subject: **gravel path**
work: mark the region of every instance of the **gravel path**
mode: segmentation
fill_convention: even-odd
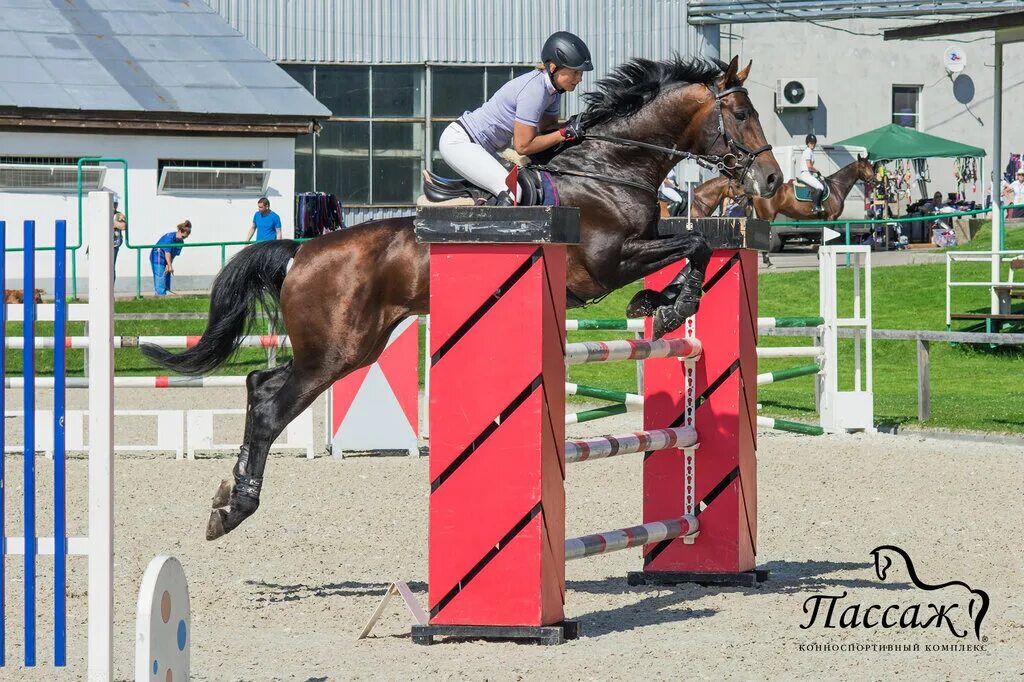
[[[566,614],[583,622],[583,638],[559,647],[476,642],[417,647],[410,642],[408,617],[397,602],[390,606],[369,641],[355,639],[389,581],[404,578],[426,603],[427,458],[398,457],[319,458],[311,462],[296,454],[271,457],[261,510],[237,531],[212,544],[203,539],[211,494],[233,465],[229,456],[177,462],[165,455],[118,456],[116,475],[116,678],[131,679],[136,591],[145,563],[158,552],[178,555],[189,578],[193,612],[193,671],[195,680],[628,679],[884,679],[899,675],[922,679],[1020,679],[1024,634],[1021,502],[1024,472],[1020,445],[957,443],[906,436],[860,435],[811,438],[762,431],[759,437],[760,566],[771,570],[771,580],[758,588],[630,588],[622,578],[640,566],[638,549],[568,564]],[[871,550],[882,544],[895,544],[909,552],[921,579],[932,584],[958,579],[988,593],[992,603],[982,626],[985,651],[925,651],[926,645],[977,644],[973,634],[960,641],[942,630],[807,629],[803,605],[810,596],[842,594],[862,605],[937,601],[943,598],[911,587],[900,562],[884,584],[876,577]],[[641,468],[637,456],[574,465],[567,480],[568,535],[611,529],[640,522]],[[8,667],[0,675],[3,680],[83,680],[85,603],[84,560],[70,559],[69,668],[21,669],[21,559],[8,561]],[[118,391],[118,406],[243,406],[238,389]],[[78,456],[69,462],[69,531],[83,530],[86,460]],[[9,454],[7,532],[20,535],[21,457]],[[40,665],[51,661],[50,618],[53,585],[45,576],[39,581]],[[629,414],[571,428],[570,436],[622,432],[638,428],[639,415]],[[805,645],[919,645],[920,651],[801,651]],[[39,529],[50,526],[45,502],[53,468],[40,457]],[[11,410],[20,392],[8,391]]]

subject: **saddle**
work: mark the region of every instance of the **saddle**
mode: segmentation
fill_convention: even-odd
[[[794,195],[797,200],[803,202],[812,202],[813,200],[812,195],[813,189],[799,180],[797,178],[794,185]],[[829,183],[823,182],[825,188],[821,200],[823,203],[830,195],[831,189]]]
[[[495,204],[496,198],[492,193],[461,178],[455,179],[443,177],[423,169],[423,193],[417,200],[417,206],[441,205],[456,206],[469,206]],[[519,206],[554,205],[554,192],[549,175],[535,168],[524,167],[519,169],[517,179],[520,190]]]

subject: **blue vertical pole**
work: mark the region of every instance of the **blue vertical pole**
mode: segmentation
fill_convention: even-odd
[[[6,443],[5,422],[2,416],[5,412],[5,392],[2,387],[5,382],[6,334],[6,304],[0,304],[0,328],[3,332],[4,346],[0,348],[0,667],[5,666],[6,639],[5,634],[6,612],[5,590],[6,578],[5,573],[7,540],[5,522],[6,515],[5,506],[5,492],[6,488],[5,469],[5,455],[3,447]],[[0,284],[6,284],[5,262],[6,258],[6,221],[0,221]]]
[[[53,424],[54,444],[53,448],[54,464],[54,652],[55,666],[62,667],[66,665],[66,559],[67,555],[65,479],[66,463],[65,438],[66,320],[67,316],[66,289],[66,257],[67,225],[65,220],[57,220],[55,230],[55,280],[54,287],[55,313],[53,334],[54,346],[54,399]]]
[[[34,242],[35,222],[27,219],[24,223],[24,260],[23,281],[24,303],[23,339],[24,425],[24,570],[25,667],[35,666],[36,653],[35,646],[35,626],[36,622],[35,597],[36,532],[35,525],[35,464],[34,339],[35,305],[34,300],[35,268],[35,246]]]

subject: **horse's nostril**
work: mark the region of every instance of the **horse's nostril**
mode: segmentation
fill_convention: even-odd
[[[778,179],[775,173],[768,175],[767,179],[768,187],[772,189],[775,189],[778,183]]]

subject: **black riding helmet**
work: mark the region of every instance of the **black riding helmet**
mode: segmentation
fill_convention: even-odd
[[[817,143],[817,140],[816,135],[812,134],[808,134],[805,138],[805,144]]]
[[[590,71],[594,69],[590,52],[586,44],[575,34],[565,31],[560,31],[549,36],[545,42],[541,52],[542,61],[546,64],[550,62],[554,64],[559,68],[568,68],[581,71]]]

